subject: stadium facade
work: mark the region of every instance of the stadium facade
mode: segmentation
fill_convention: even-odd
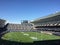
[[[51,14],[45,17],[40,18],[35,20],[30,23],[33,23],[34,25],[34,29],[36,29],[36,30],[41,32],[42,33],[47,33],[51,34],[60,35],[60,12],[56,12],[58,13]]]
[[[25,31],[31,31],[35,30],[40,31],[52,31],[59,32],[60,30],[60,12],[56,12],[58,13],[51,14],[45,17],[37,19],[31,22],[29,22],[26,20],[24,21],[20,24],[14,24],[8,23],[8,26],[6,26],[7,28],[7,30],[14,31],[22,31],[20,30]],[[5,20],[1,19],[0,20],[0,27],[4,27],[5,23]]]
[[[33,28],[32,24],[28,23],[18,24],[13,24],[9,23],[9,25],[7,27],[8,30],[11,31],[29,31]]]
[[[7,30],[11,32],[12,31],[29,31],[33,29],[33,27],[32,23],[27,22],[29,21],[24,20],[24,21],[20,23],[22,24],[18,24],[8,23]]]
[[[37,19],[32,22],[33,23],[36,25],[43,26],[59,26],[60,24],[59,25],[60,21],[60,12],[57,13],[48,15],[48,16]]]

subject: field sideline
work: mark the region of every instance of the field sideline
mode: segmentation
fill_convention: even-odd
[[[60,36],[51,35],[42,33],[34,32],[12,32],[8,33],[4,35],[3,35],[2,39],[7,40],[14,41],[27,43],[25,42],[30,42],[33,43],[31,42],[36,41],[49,40],[60,39]]]

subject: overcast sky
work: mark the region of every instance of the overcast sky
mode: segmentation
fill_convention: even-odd
[[[14,23],[12,22],[16,23],[20,23],[22,19],[23,20],[34,20],[40,17],[43,17],[48,15],[52,13],[55,13],[56,11],[60,11],[60,0],[0,0],[0,18],[5,19],[9,22],[10,22]]]

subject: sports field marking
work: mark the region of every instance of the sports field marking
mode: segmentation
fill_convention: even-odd
[[[23,33],[25,32],[20,32]]]
[[[29,36],[29,34],[22,32],[20,32],[24,34],[23,35]]]
[[[25,34],[27,33],[23,34],[24,35],[29,36],[29,34]]]
[[[29,36],[29,34],[22,32],[20,32],[24,34],[23,35]]]
[[[35,40],[39,39],[36,37],[30,37],[31,39]]]

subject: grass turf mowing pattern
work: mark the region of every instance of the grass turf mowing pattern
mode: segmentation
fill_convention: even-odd
[[[31,40],[28,36],[26,36],[19,32],[11,32],[6,34],[3,36],[3,40],[4,39],[12,41],[24,42],[33,42],[32,38]]]
[[[44,33],[32,32],[31,33],[29,32],[26,32],[31,35],[29,36],[32,36],[37,37],[40,41],[43,40],[49,40],[60,39],[60,36],[52,35],[46,34]]]
[[[34,40],[29,37],[37,37],[38,39],[38,41],[45,40],[49,40],[60,39],[60,36],[50,35],[41,33],[35,32],[23,32],[25,33],[17,32],[11,32],[6,34],[1,38],[3,39],[12,41],[25,42],[31,42],[31,44]],[[29,36],[24,35],[24,33],[27,34],[29,34]]]

